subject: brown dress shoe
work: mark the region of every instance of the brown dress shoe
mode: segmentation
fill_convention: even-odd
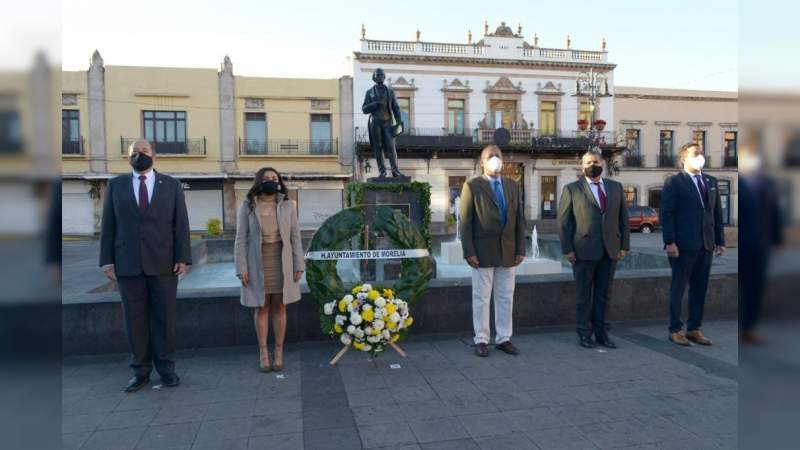
[[[743,331],[740,337],[741,342],[745,344],[752,345],[764,345],[765,342],[757,330],[753,329]]]
[[[512,341],[506,341],[502,343],[497,345],[496,344],[496,348],[510,355],[519,355],[519,350],[510,342]]]
[[[687,338],[692,341],[700,345],[708,346],[712,346],[712,341],[705,337],[702,332],[698,329],[687,332]]]
[[[684,334],[683,330],[679,330],[669,335],[669,340],[674,343],[680,345],[685,346],[689,346],[691,345]]]
[[[475,351],[476,355],[480,357],[487,357],[489,356],[489,352],[487,344],[483,343],[481,343],[476,345]]]

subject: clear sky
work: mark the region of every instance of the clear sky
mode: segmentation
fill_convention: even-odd
[[[62,7],[62,62],[64,70],[86,70],[94,48],[100,51],[106,64],[218,68],[225,53],[231,56],[236,74],[257,76],[333,78],[352,73],[349,58],[359,48],[361,23],[366,25],[368,39],[413,40],[418,28],[424,41],[465,42],[470,29],[476,41],[482,35],[484,19],[488,19],[491,31],[503,20],[515,30],[519,22],[529,43],[538,32],[540,46],[564,48],[567,34],[571,35],[573,48],[599,50],[603,36],[608,40],[609,61],[616,63],[615,79],[617,85],[691,89],[736,90],[738,86],[738,3],[730,0],[682,0],[662,1],[622,0],[550,2],[506,0],[501,2],[412,0],[396,1],[303,0],[259,1],[231,0],[137,0],[124,3],[105,0],[64,0]]]

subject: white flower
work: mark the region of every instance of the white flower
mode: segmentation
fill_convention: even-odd
[[[350,315],[349,319],[351,323],[355,325],[359,325],[362,321],[362,319],[361,315],[356,312],[354,312]]]
[[[355,330],[355,334],[356,338],[361,339],[364,337],[365,333],[361,328],[356,328]]]
[[[362,309],[365,311],[368,310],[373,309],[372,306],[373,305],[365,304]]]
[[[379,297],[375,302],[375,305],[380,308],[382,308],[386,305],[386,301],[383,297]]]
[[[355,296],[360,300],[363,300],[367,298],[368,294],[363,292],[359,293]]]
[[[372,350],[372,346],[368,344],[365,344],[363,348],[363,351],[368,351]]]
[[[334,304],[332,303],[328,303],[324,304],[324,314],[327,315],[332,315],[333,313]]]
[[[348,312],[352,312],[353,310],[353,303],[349,303],[347,306],[347,310]]]
[[[401,319],[400,314],[399,314],[396,312],[392,314],[391,315],[389,318],[391,322],[399,322]]]
[[[373,328],[370,326],[368,326],[364,328],[363,331],[366,335],[371,335]]]
[[[355,334],[356,327],[353,325],[349,325],[347,328],[347,333],[352,334],[350,335]]]
[[[341,342],[345,345],[350,345],[350,344],[352,341],[352,339],[350,335],[345,333],[342,333],[340,338]]]
[[[374,320],[373,323],[373,328],[376,329],[381,330],[384,328],[385,324],[382,320]]]
[[[372,285],[370,284],[366,284],[362,285],[362,291],[368,292],[368,291],[372,290]]]
[[[374,315],[374,319],[372,320],[382,320],[385,314],[380,310],[376,309]]]
[[[342,324],[343,326],[347,318],[345,315],[343,315],[340,314],[336,316],[335,321],[335,322],[341,326]]]
[[[354,298],[351,294],[349,294],[344,297],[344,300],[348,302],[352,302]]]
[[[379,342],[381,338],[378,336],[368,336],[366,339],[366,341],[370,343],[374,343]]]
[[[383,338],[385,339],[389,339],[391,338],[391,334],[388,329],[384,329],[382,333]]]

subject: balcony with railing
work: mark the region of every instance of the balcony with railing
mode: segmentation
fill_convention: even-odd
[[[150,141],[156,154],[161,155],[205,156],[207,151],[207,142],[205,137],[200,138],[188,139],[184,141],[161,142],[163,141]],[[128,148],[137,138],[130,138],[120,137],[121,153],[125,156],[128,152]]]
[[[339,151],[338,139],[319,140],[317,139],[282,139],[256,140],[239,138],[239,154],[245,156],[287,156],[296,155],[300,156],[307,155],[311,156],[316,155],[325,156],[338,155]]]
[[[723,163],[725,168],[734,168],[738,167],[738,156],[733,156],[725,155]]]
[[[412,128],[395,138],[395,144],[398,152],[413,152],[421,150],[446,151],[439,156],[450,154],[457,155],[464,151],[472,151],[479,150],[489,144],[507,141],[503,148],[512,148],[516,151],[545,152],[572,152],[586,150],[592,142],[585,131],[575,130],[561,130],[557,131],[533,129],[487,129],[481,128],[467,129],[459,133],[443,128]],[[594,144],[604,148],[622,148],[619,141],[620,135],[613,131],[596,132]],[[362,149],[369,149],[369,137],[367,129],[363,127],[355,127],[355,144]],[[508,136],[494,136],[501,131]]]
[[[658,166],[664,168],[672,168],[676,167],[676,160],[674,155],[664,154],[660,154],[658,157]]]
[[[415,41],[403,41],[362,39],[361,53],[366,54],[379,54],[419,56],[464,57],[493,58],[502,57],[507,59],[509,55],[507,49],[501,53],[496,53],[492,46],[481,43],[446,43]],[[510,47],[511,59],[593,63],[607,63],[607,52],[603,51],[545,48],[535,46],[523,45],[524,41],[520,38],[517,43],[512,43]]]
[[[62,139],[62,155],[79,156],[84,154],[84,139],[82,135],[77,139]]]
[[[624,167],[643,167],[644,163],[644,159],[642,155],[638,153],[632,153],[624,156]]]

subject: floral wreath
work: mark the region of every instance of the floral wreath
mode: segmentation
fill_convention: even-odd
[[[312,297],[319,303],[321,328],[325,334],[338,335],[342,343],[375,355],[385,349],[386,345],[404,339],[413,320],[410,312],[426,290],[433,271],[432,259],[428,256],[423,258],[409,258],[401,260],[400,277],[390,287],[376,286],[362,283],[347,288],[338,274],[336,267],[337,260],[308,260],[306,267],[306,278]],[[344,250],[349,248],[353,239],[361,234],[364,227],[363,210],[360,206],[343,210],[328,218],[316,232],[309,247],[309,252]],[[426,248],[425,241],[407,217],[387,206],[377,206],[371,230],[383,234],[397,249]],[[391,323],[395,328],[387,328]]]

